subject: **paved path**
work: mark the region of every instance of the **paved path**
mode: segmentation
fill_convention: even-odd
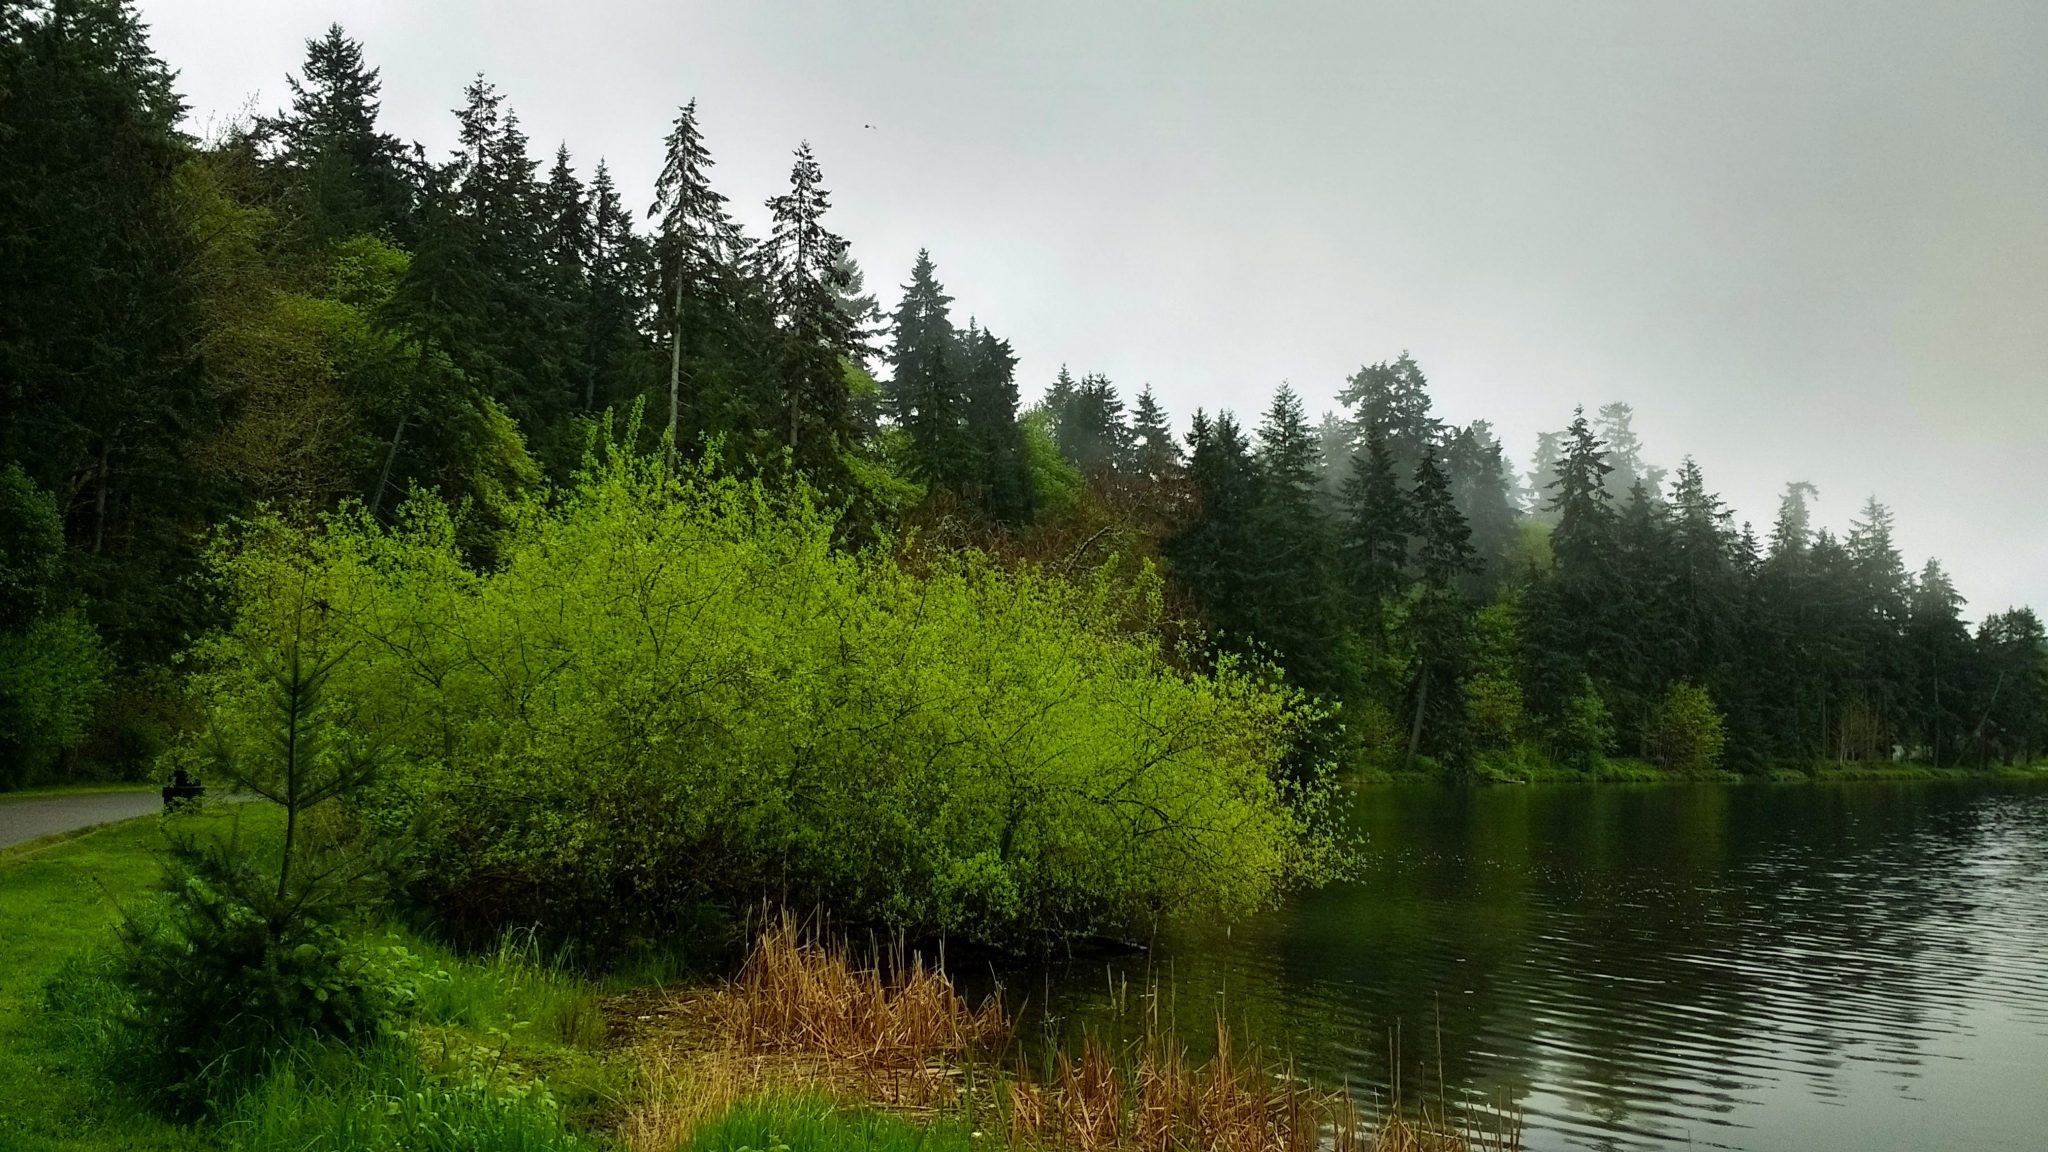
[[[30,800],[0,801],[0,849],[54,834],[149,814],[161,810],[161,795],[155,791],[130,792],[77,794]]]

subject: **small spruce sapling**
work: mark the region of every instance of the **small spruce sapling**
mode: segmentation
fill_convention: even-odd
[[[380,758],[329,701],[327,683],[348,652],[329,625],[329,610],[303,572],[284,572],[297,585],[278,616],[226,639],[260,687],[241,710],[211,715],[203,737],[180,753],[230,794],[243,793],[281,809],[277,822],[233,804],[173,824],[162,900],[149,912],[129,917],[123,928],[123,971],[132,993],[137,1080],[167,1112],[192,1115],[221,1093],[260,1075],[279,1051],[301,1038],[364,1043],[381,1033],[385,997],[346,929],[370,906],[387,862],[370,849],[347,802],[372,779]]]

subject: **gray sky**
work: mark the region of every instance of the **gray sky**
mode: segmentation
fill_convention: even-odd
[[[1573,404],[1630,401],[1650,459],[1670,467],[1689,451],[1740,515],[1766,528],[1785,480],[1816,482],[1821,520],[1840,530],[1870,492],[1894,506],[1909,566],[1939,555],[1978,614],[2018,601],[2048,606],[2048,3],[1827,2],[1317,3],[866,3],[463,0],[144,0],[159,51],[179,70],[196,123],[279,106],[307,39],[338,18],[383,71],[385,128],[445,155],[462,84],[482,70],[506,92],[539,151],[566,139],[584,172],[602,155],[642,209],[674,105],[695,96],[723,189],[751,225],[786,178],[793,145],[811,140],[835,197],[834,220],[888,304],[919,246],[930,247],[961,319],[973,313],[1017,346],[1027,397],[1063,363],[1107,374],[1131,395],[1149,381],[1182,424],[1192,407],[1232,407],[1252,423],[1276,384],[1288,380],[1319,410],[1359,364],[1414,352],[1447,419],[1492,418],[1524,470],[1536,431],[1566,424]]]

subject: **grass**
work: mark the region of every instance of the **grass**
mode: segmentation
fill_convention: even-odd
[[[0,862],[0,990],[0,1149],[13,1152],[100,1149],[185,1149],[211,1146],[201,1135],[142,1113],[104,1086],[51,1027],[43,1011],[43,986],[72,958],[111,946],[120,903],[141,900],[160,875],[153,852],[164,844],[158,820],[152,817],[101,826],[50,850]]]
[[[120,990],[105,974],[121,909],[146,899],[161,875],[156,852],[167,844],[159,817],[107,825],[0,860],[0,1049],[0,1152],[232,1149],[349,1152],[374,1149],[581,1149],[600,1145],[600,1138],[577,1134],[619,1110],[628,1076],[602,1053],[606,1029],[598,987],[541,956],[527,934],[510,935],[491,954],[465,959],[418,936],[393,930],[370,937],[411,995],[411,1010],[395,1035],[364,1052],[307,1044],[288,1052],[275,1071],[241,1099],[222,1102],[212,1123],[182,1127],[143,1111],[106,1080],[99,1064],[110,1008]],[[211,812],[187,820],[268,819],[269,811]]]
[[[153,783],[128,781],[130,782],[102,782],[76,783],[11,791],[0,791],[0,804],[76,795],[158,792],[161,786]]]
[[[1980,780],[2048,780],[2048,762],[2025,765],[1996,765],[1981,767],[1936,766],[1924,763],[1875,761],[1871,762],[1819,762],[1806,769],[1781,768],[1773,771],[1768,778],[1781,782],[1874,781],[1903,781],[1926,780],[1957,781]]]
[[[874,1108],[840,1106],[821,1093],[773,1095],[740,1103],[698,1129],[682,1147],[683,1152],[958,1152],[987,1152],[988,1141],[959,1118],[945,1117],[918,1123]]]

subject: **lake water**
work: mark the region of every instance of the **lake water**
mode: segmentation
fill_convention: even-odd
[[[1505,1101],[1523,1115],[1529,1149],[2048,1149],[2048,787],[1997,784],[1861,783],[1837,785],[1508,787],[1371,786],[1357,795],[1355,821],[1366,859],[1362,875],[1232,929],[1180,930],[1145,960],[1070,964],[1035,990],[1069,1029],[1102,1021],[1112,981],[1142,987],[1148,964],[1165,975],[1173,1013],[1190,1033],[1221,1004],[1261,1040],[1286,1046],[1309,1074],[1350,1085],[1362,1100],[1441,1098]]]

